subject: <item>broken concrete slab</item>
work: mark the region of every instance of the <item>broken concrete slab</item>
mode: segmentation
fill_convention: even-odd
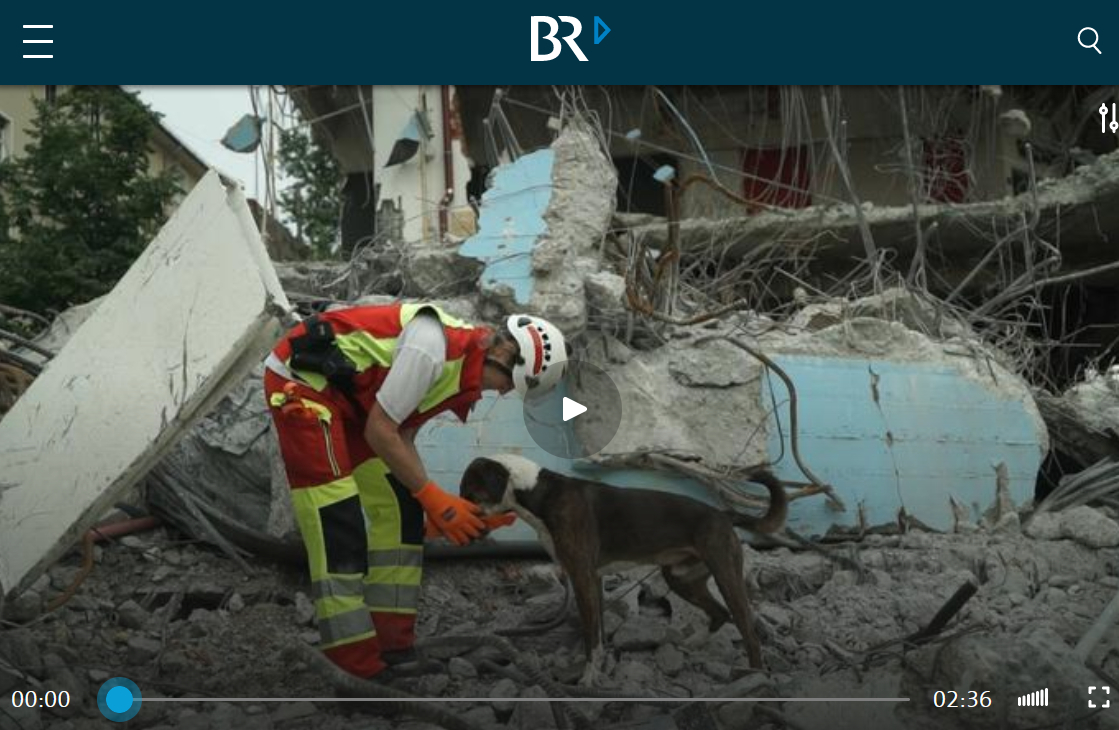
[[[621,425],[602,453],[606,455],[655,450],[694,454],[710,465],[752,465],[768,460],[764,439],[748,438],[765,414],[761,404],[760,365],[745,353],[720,342],[697,346],[693,338],[686,337],[658,349],[638,352],[626,363],[619,365],[595,362],[606,370],[621,394],[623,404]],[[590,380],[574,387],[572,397],[583,403],[602,402],[604,396],[592,390],[600,383]],[[574,431],[582,439],[590,440],[594,437],[585,431],[599,426],[575,420]],[[598,436],[598,444],[608,440]]]
[[[516,703],[508,700],[518,698],[519,690],[517,684],[508,678],[501,678],[492,688],[489,693],[489,697],[492,701],[492,706],[500,721],[504,722],[513,713]]]
[[[616,199],[617,173],[603,145],[586,123],[577,118],[570,120],[550,148],[533,152],[495,170],[491,187],[483,195],[479,232],[461,245],[460,253],[486,262],[481,281],[482,295],[499,303],[504,312],[529,311],[547,318],[565,331],[580,331],[587,321],[583,278],[598,269],[595,254],[609,228]]]
[[[584,288],[589,309],[598,314],[610,317],[619,317],[625,315],[625,299],[626,285],[623,276],[607,271],[596,271],[586,276],[584,280]]]
[[[551,319],[564,331],[580,331],[586,324],[585,277],[598,269],[597,255],[610,224],[616,201],[617,173],[604,143],[585,120],[577,116],[570,119],[552,145],[555,156],[552,179],[553,192],[544,216],[546,227],[533,251],[532,267],[535,280],[535,291],[532,303],[533,310]]]
[[[797,389],[799,446],[803,459],[823,481],[832,485],[850,509],[839,514],[821,499],[800,500],[790,508],[789,525],[810,533],[824,533],[835,524],[855,524],[861,515],[871,525],[896,522],[900,510],[937,529],[952,529],[954,521],[949,495],[965,505],[973,523],[996,495],[994,464],[1004,461],[1008,472],[1008,496],[1019,505],[1032,499],[1037,469],[1048,446],[1047,430],[1026,383],[973,340],[937,341],[899,322],[859,316],[813,330],[787,333],[774,329],[751,342],[786,371]],[[803,483],[809,480],[792,457],[790,395],[784,383],[747,353],[720,340],[703,342],[715,332],[681,331],[662,348],[633,352],[625,363],[598,362],[611,376],[623,397],[622,425],[602,453],[603,460],[651,451],[691,455],[710,468],[746,467],[769,462],[781,479]],[[575,389],[575,399],[593,403],[600,399],[593,382]],[[575,422],[574,429],[581,437],[596,424]]]
[[[851,205],[815,206],[799,210],[768,210],[746,217],[713,220],[698,218],[683,219],[679,227],[680,246],[684,251],[718,249],[729,257],[740,257],[757,248],[778,242],[789,251],[801,245],[811,248],[821,266],[842,262],[844,266],[864,252],[858,215]],[[1106,232],[1119,227],[1119,151],[1099,156],[1095,163],[1078,167],[1068,177],[1039,181],[1037,189],[1038,230],[1059,230],[1065,266],[1107,262],[1108,240]],[[917,211],[923,229],[936,231],[930,242],[960,267],[940,270],[950,281],[967,274],[994,244],[990,231],[1013,231],[1033,213],[1034,199],[1028,192],[1017,196],[989,201],[947,205],[920,204]],[[864,203],[862,213],[878,247],[896,249],[900,254],[894,265],[903,272],[907,268],[916,243],[913,233],[913,209],[910,205],[885,207]],[[661,222],[633,227],[632,231],[646,247],[662,250],[668,243],[667,224]]]
[[[1072,399],[1043,392],[1036,392],[1035,399],[1049,427],[1050,434],[1055,450],[1068,455],[1085,468],[1106,458],[1113,458],[1119,455],[1119,434],[1114,425],[1101,424],[1097,415],[1083,408]]]
[[[1119,425],[1119,367],[1114,367],[1103,373],[1093,370],[1089,370],[1082,381],[1071,386],[1065,393],[1065,397],[1074,405],[1083,412],[1085,419],[1096,429],[1100,431],[1115,430]]]
[[[281,319],[289,307],[240,190],[226,190],[215,172],[199,183],[137,261],[0,424],[0,475],[0,593],[23,589],[70,546],[120,495],[139,480],[186,429],[219,400],[267,351],[282,332]]]
[[[136,636],[129,639],[127,646],[127,657],[129,662],[136,665],[142,665],[147,663],[156,657],[161,650],[162,644],[157,640],[142,636]]]
[[[655,653],[655,659],[658,669],[667,676],[673,677],[680,673],[684,668],[686,664],[684,655],[676,646],[669,644],[665,644],[658,648]]]
[[[117,615],[119,624],[124,628],[136,630],[142,629],[151,618],[150,613],[143,608],[136,601],[129,599],[117,607]]]
[[[1066,454],[1087,467],[1104,459],[1119,456],[1119,368],[1113,367],[1102,373],[1094,369],[1087,370],[1082,380],[1072,385],[1059,395],[1040,393],[1037,398],[1053,435],[1054,444],[1062,454]]]
[[[461,254],[456,248],[441,246],[410,246],[401,254],[401,271],[403,282],[402,295],[428,299],[476,293],[478,280],[484,266],[477,260]]]
[[[12,663],[17,670],[38,676],[43,668],[43,661],[41,643],[28,629],[12,629],[0,633],[0,657]]]

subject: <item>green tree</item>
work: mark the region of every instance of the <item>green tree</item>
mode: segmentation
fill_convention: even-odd
[[[130,94],[117,87],[74,87],[50,102],[36,100],[36,117],[28,134],[32,140],[21,156],[0,163],[0,301],[33,311],[47,312],[90,300],[109,291],[157,233],[180,186],[170,173],[149,174],[149,141],[158,124],[158,116]]]
[[[341,190],[343,178],[338,163],[330,152],[314,138],[305,124],[281,131],[279,150],[279,160],[282,172],[291,179],[291,183],[279,196],[280,207],[295,224],[297,236],[310,244],[314,256],[321,259],[332,257],[340,237]]]

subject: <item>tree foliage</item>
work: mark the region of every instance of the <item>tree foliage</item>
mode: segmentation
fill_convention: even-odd
[[[36,115],[28,135],[32,140],[21,155],[0,163],[0,301],[33,311],[46,312],[90,300],[109,291],[157,233],[180,186],[171,173],[150,174],[149,143],[158,123],[157,115],[131,95],[116,87],[74,87],[50,102],[35,100]]]
[[[316,258],[329,258],[335,252],[340,236],[341,191],[343,178],[339,165],[331,153],[311,135],[308,125],[301,125],[281,131],[279,160],[282,172],[291,179],[290,185],[280,193],[279,200],[282,209],[296,226],[297,236],[309,243]]]

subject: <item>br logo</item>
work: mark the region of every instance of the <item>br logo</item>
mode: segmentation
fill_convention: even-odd
[[[531,61],[549,61],[558,57],[563,49],[560,40],[565,41],[570,49],[580,61],[589,61],[575,40],[582,33],[582,24],[580,20],[572,16],[558,16],[558,20],[550,16],[531,16]],[[611,30],[598,16],[594,16],[594,44],[598,45]],[[572,34],[555,38],[560,29],[560,23],[569,24],[573,30]],[[540,41],[548,41],[551,45],[551,49],[548,53],[540,54]],[[541,26],[547,26],[548,33],[541,36]]]

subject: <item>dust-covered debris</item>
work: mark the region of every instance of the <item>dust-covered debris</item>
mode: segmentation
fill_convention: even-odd
[[[611,322],[620,322],[625,316],[624,302],[625,298],[625,283],[624,278],[610,271],[597,271],[585,276],[584,285],[589,313],[595,317],[600,329],[608,330]]]
[[[1119,455],[1119,368],[1112,366],[1102,373],[1092,367],[1087,369],[1080,380],[1072,384],[1062,394],[1039,393],[1038,401],[1053,434],[1053,440],[1058,452],[1087,472],[1093,467],[1105,463],[1113,463]]]
[[[456,248],[443,246],[413,246],[403,255],[401,270],[404,282],[402,294],[409,297],[438,298],[471,294],[477,291],[479,278],[483,267],[477,260],[461,255]]]
[[[743,547],[768,674],[750,669],[737,631],[729,625],[709,633],[705,614],[668,591],[657,571],[638,567],[607,581],[607,673],[600,688],[638,697],[823,696],[911,696],[909,705],[785,707],[788,718],[803,727],[961,727],[930,704],[937,689],[990,691],[1000,708],[1036,684],[1073,703],[1072,691],[1091,674],[1070,664],[1069,652],[1116,591],[1119,548],[1090,548],[1073,539],[1036,540],[1020,533],[979,530],[968,535],[909,534],[869,537],[847,551],[864,569],[861,573],[840,567],[821,554]],[[82,727],[99,720],[94,701],[98,684],[111,676],[128,676],[149,695],[228,697],[230,677],[237,677],[237,696],[312,698],[304,704],[145,703],[137,720],[146,727],[182,728],[239,725],[286,728],[312,717],[316,728],[389,727],[390,723],[348,703],[333,703],[334,688],[310,667],[285,659],[291,647],[316,640],[304,575],[260,567],[251,578],[221,554],[193,543],[181,544],[177,532],[161,529],[105,546],[100,561],[73,600],[21,628],[8,623],[0,634],[0,673],[19,671],[42,683],[69,687],[76,702],[68,717],[43,709],[39,718],[42,727]],[[553,632],[511,638],[516,656],[508,656],[489,639],[499,630],[522,625],[562,602],[552,566],[536,561],[491,560],[482,562],[429,562],[425,569],[419,624],[420,643],[444,671],[421,679],[398,680],[392,687],[423,696],[480,698],[448,707],[480,728],[553,727],[548,704],[507,701],[546,695],[524,672],[530,666],[560,685],[574,683],[583,668],[582,644],[574,611]],[[680,707],[604,701],[573,706],[600,727],[650,722],[655,716],[678,723]],[[896,640],[920,630],[963,581],[974,581],[980,589],[940,637],[922,648],[906,651]],[[755,728],[769,721],[751,704],[728,703],[709,708],[716,728]],[[1118,671],[1109,649],[1096,652],[1105,671]],[[61,578],[77,566],[78,556],[71,553],[57,569]],[[51,602],[60,592],[51,580],[41,599]],[[969,728],[999,727],[976,715]],[[477,644],[454,644],[455,636],[477,637]],[[1077,727],[1105,727],[1093,716]],[[840,717],[869,724],[826,724]],[[151,579],[165,567],[171,570],[160,584]],[[1118,640],[1112,630],[1104,646]]]
[[[1075,727],[1091,727],[1093,722],[1100,722],[1099,727],[1114,727],[1110,718],[1096,718],[1088,709],[1087,688],[1101,682],[1098,676],[1073,658],[1068,641],[1048,623],[1027,627],[1015,635],[968,635],[947,644],[914,652],[902,677],[900,691],[914,698],[911,706],[906,705],[900,713],[904,718],[931,715],[949,701],[921,690],[941,682],[964,696],[964,710],[974,697],[975,709],[989,709],[993,711],[960,713],[957,727],[972,730],[1035,726],[1046,715],[1070,719]],[[1016,697],[1031,691],[1030,687],[1049,689],[1048,711],[1042,716],[1035,707],[1017,707]]]
[[[1046,540],[1065,539],[1072,539],[1088,547],[1098,548],[1107,547],[1119,547],[1119,524],[1099,510],[1085,505],[1081,505],[1056,513],[1044,513],[1035,515],[1026,527],[1027,533],[1033,537]]]

